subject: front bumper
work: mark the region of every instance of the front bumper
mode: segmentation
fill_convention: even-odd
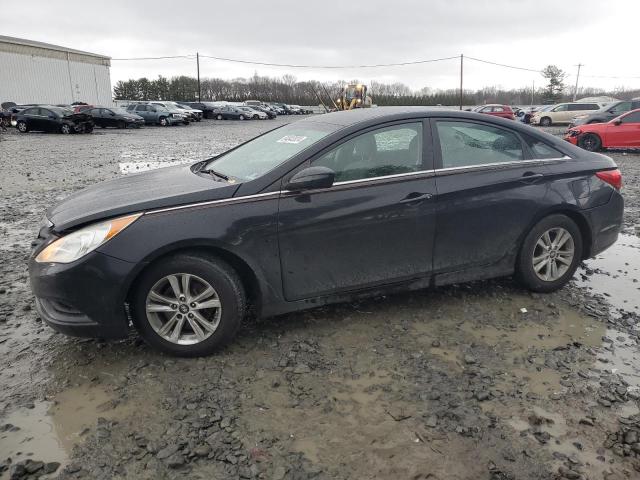
[[[566,135],[562,138],[566,141],[572,144],[577,146],[578,144],[578,140],[579,136],[574,136]]]
[[[126,280],[134,274],[135,264],[123,261],[94,251],[71,264],[36,263],[33,255],[29,262],[29,274],[32,291],[36,297],[36,308],[42,319],[56,331],[69,335],[75,336],[109,338],[122,338],[128,336],[129,324],[124,304],[126,300],[128,284]]]

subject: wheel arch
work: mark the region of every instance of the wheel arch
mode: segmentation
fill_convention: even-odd
[[[154,265],[168,258],[182,254],[200,255],[204,256],[215,257],[229,264],[237,273],[241,281],[246,295],[249,312],[259,317],[262,309],[262,294],[263,290],[255,270],[248,261],[226,247],[206,242],[195,242],[188,244],[179,243],[167,246],[149,255],[140,263],[140,267],[132,273],[125,283],[123,290],[124,303],[130,304],[135,291],[138,280]]]
[[[560,214],[566,216],[575,222],[579,229],[582,237],[583,243],[582,259],[590,258],[593,244],[593,237],[589,223],[584,214],[576,207],[565,205],[561,205],[556,207],[545,210],[541,212],[534,218],[523,232],[518,240],[518,248],[515,257],[517,263],[524,242],[526,237],[533,228],[543,219],[551,215]]]

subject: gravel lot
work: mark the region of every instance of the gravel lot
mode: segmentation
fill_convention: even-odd
[[[135,336],[119,342],[74,339],[53,333],[35,314],[26,269],[30,246],[44,209],[79,188],[132,171],[207,157],[290,119],[242,122],[205,121],[191,126],[134,130],[99,130],[90,135],[0,134],[0,359],[0,478],[283,479],[553,479],[619,479],[640,478],[640,364],[638,357],[640,306],[640,154],[611,153],[624,174],[626,203],[625,232],[616,246],[583,266],[572,285],[549,295],[530,294],[518,288],[510,279],[469,284],[345,304],[259,321],[246,321],[236,342],[218,355],[198,360],[172,359],[150,349]]]

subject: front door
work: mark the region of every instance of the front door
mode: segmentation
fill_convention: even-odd
[[[509,129],[476,121],[452,119],[438,119],[433,121],[434,146],[438,196],[437,207],[437,231],[434,249],[434,272],[461,272],[471,269],[483,269],[492,277],[488,268],[494,266],[499,267],[501,261],[512,257],[519,245],[518,241],[534,219],[548,191],[547,162],[561,158],[563,154],[530,137],[523,136]]]
[[[634,148],[640,147],[640,111],[628,113],[620,118],[621,123],[617,125],[612,123],[607,124],[605,143],[606,147],[636,147]]]
[[[336,180],[331,188],[301,192],[282,191],[279,206],[279,243],[284,295],[290,301],[393,282],[429,277],[432,267],[432,247],[434,228],[435,183],[430,149],[424,149],[425,139],[422,120],[379,127],[351,137],[321,154],[304,165],[325,166],[336,171]]]

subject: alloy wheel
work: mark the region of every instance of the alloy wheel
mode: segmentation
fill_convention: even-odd
[[[561,227],[555,227],[544,232],[538,239],[533,250],[532,261],[534,271],[538,278],[544,281],[551,282],[555,281],[562,277],[570,268],[574,259],[575,251],[575,246],[573,236],[565,229]]]
[[[160,337],[169,342],[181,345],[191,345],[199,343],[210,337],[217,329],[220,323],[222,311],[221,301],[215,289],[205,280],[195,275],[184,273],[177,273],[164,277],[154,284],[147,295],[145,304],[147,319],[154,330]]]

